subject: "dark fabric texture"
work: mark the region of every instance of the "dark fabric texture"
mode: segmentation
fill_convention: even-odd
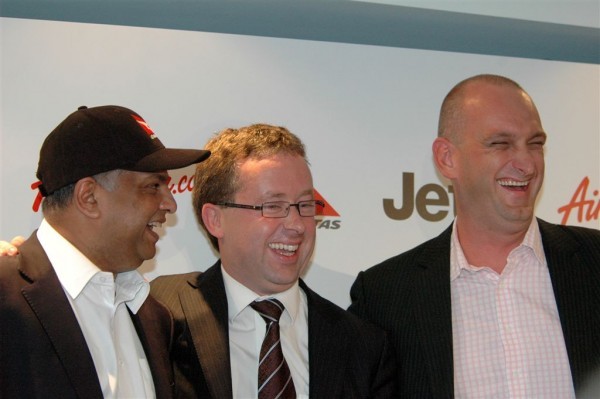
[[[450,398],[454,396],[453,350],[450,281],[450,246],[452,225],[438,236],[404,253],[389,259],[359,274],[351,289],[352,303],[349,310],[360,317],[376,324],[386,331],[395,351],[398,367],[397,382],[401,397],[416,398]],[[600,230],[554,225],[538,219],[539,226],[569,358],[574,385],[577,391],[593,372],[600,370],[600,238]]]
[[[102,399],[102,393],[92,358],[76,318],[54,270],[34,233],[19,249],[20,255],[13,257],[0,257],[0,398],[69,398]],[[169,356],[172,325],[172,319],[169,312],[165,307],[149,297],[133,320],[148,359],[158,398],[171,398],[174,394],[174,381]]]
[[[177,385],[180,389],[180,397],[224,399],[232,398],[232,391],[228,329],[227,302],[220,261],[203,273],[197,272],[180,275],[158,277],[152,283],[152,294],[170,308],[175,320],[175,331],[173,357]],[[384,333],[379,329],[361,320],[316,294],[300,281],[301,289],[306,293],[308,304],[310,398],[392,398],[396,397],[395,382],[396,371],[392,353]]]

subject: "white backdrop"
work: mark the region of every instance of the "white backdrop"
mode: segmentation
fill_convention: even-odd
[[[436,132],[438,107],[447,91],[462,78],[481,73],[497,73],[516,79],[534,97],[549,137],[546,154],[546,178],[537,213],[547,221],[600,228],[600,66],[596,65],[347,44],[143,28],[0,18],[1,71],[0,86],[0,238],[9,238],[17,234],[27,235],[38,226],[42,216],[31,209],[37,194],[29,186],[34,182],[39,148],[46,135],[79,105],[126,105],[142,115],[167,147],[201,147],[212,134],[226,127],[238,127],[257,122],[284,125],[305,140],[317,190],[339,215],[325,217],[319,226],[315,256],[304,277],[312,288],[345,308],[349,303],[348,290],[357,273],[391,256],[404,251],[441,232],[452,221],[452,195],[448,193],[448,205],[429,205],[399,221],[384,213],[384,199],[392,200],[395,208],[402,209],[404,192],[434,200],[449,189],[435,172],[429,149]],[[165,225],[156,260],[144,264],[141,270],[150,280],[158,275],[207,269],[216,258],[196,223],[190,204],[190,194],[183,183],[181,192],[174,187],[180,210]],[[171,173],[176,183],[192,175],[193,167]],[[412,176],[415,187],[403,187],[404,176]],[[427,221],[428,215],[443,212],[439,221]],[[558,209],[571,203],[569,215]]]

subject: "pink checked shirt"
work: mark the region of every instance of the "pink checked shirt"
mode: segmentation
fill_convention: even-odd
[[[501,275],[486,267],[476,267],[468,264],[457,237],[455,222],[451,244],[451,283],[455,394],[457,398],[575,398],[570,368],[557,308],[537,222],[534,218],[522,244],[509,254],[505,268]]]

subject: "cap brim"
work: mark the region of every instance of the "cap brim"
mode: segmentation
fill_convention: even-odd
[[[203,161],[210,156],[210,151],[204,150],[178,149],[165,148],[157,151],[143,158],[130,168],[125,168],[125,169],[142,172],[153,172],[165,170],[173,170],[183,168]]]

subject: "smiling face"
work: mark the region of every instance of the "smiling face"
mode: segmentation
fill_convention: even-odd
[[[460,219],[468,219],[494,230],[511,225],[528,226],[533,217],[535,202],[543,182],[544,172],[544,146],[546,139],[537,110],[528,95],[521,90],[507,85],[496,85],[484,82],[474,82],[464,88],[459,121],[455,126],[455,131],[447,138],[438,138],[436,142],[449,147],[446,160],[436,161],[441,167],[439,171],[452,181],[457,202],[457,214]]]
[[[219,216],[219,230],[211,232],[218,238],[221,257],[223,266],[232,277],[259,295],[268,295],[283,291],[291,287],[297,280],[308,263],[313,252],[316,233],[315,217],[301,217],[295,207],[291,207],[288,216],[284,218],[264,218],[259,210],[255,210],[210,206]],[[278,154],[261,159],[249,158],[238,164],[238,190],[231,202],[250,205],[260,205],[265,202],[274,201],[287,201],[291,203],[315,198],[311,173],[304,158],[298,155]]]
[[[178,207],[167,185],[168,177],[167,172],[147,173],[142,172],[120,171],[115,187],[111,190],[99,186],[96,196],[101,207],[103,234],[103,241],[102,245],[107,251],[103,265],[109,264],[114,266],[103,267],[103,270],[115,273],[135,269],[145,260],[151,259],[155,256],[157,243],[159,236],[153,229],[166,221],[166,214],[175,212]]]

